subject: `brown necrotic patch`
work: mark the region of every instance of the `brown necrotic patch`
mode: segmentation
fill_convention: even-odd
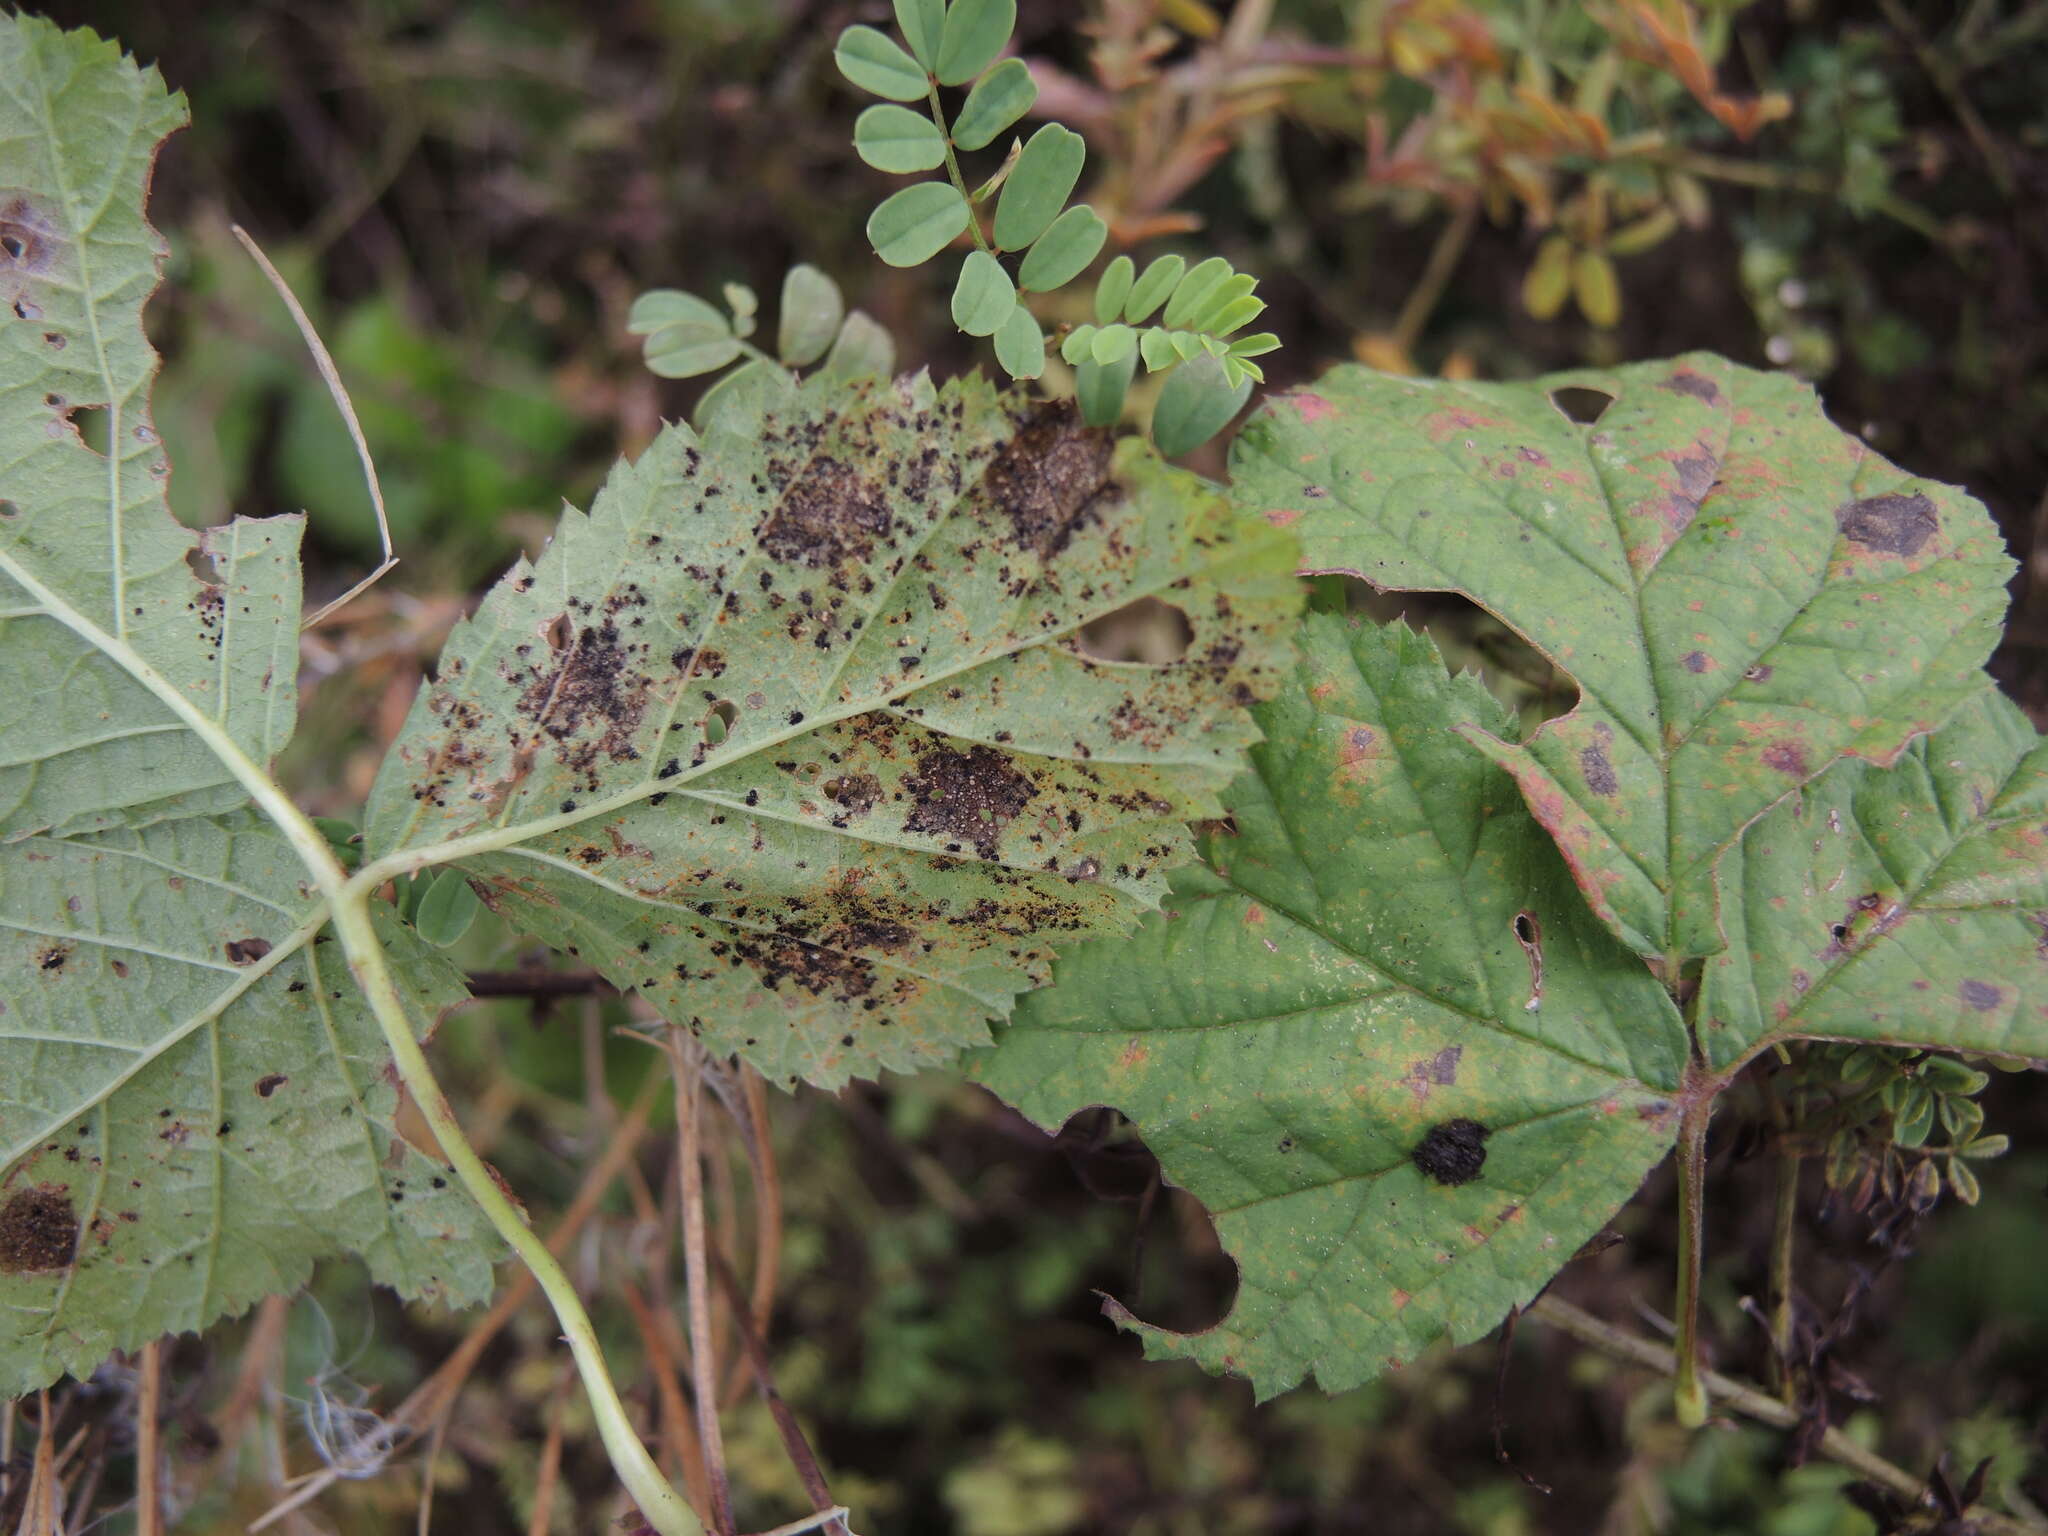
[[[1616,795],[1619,787],[1617,777],[1603,745],[1596,743],[1583,748],[1580,753],[1581,768],[1587,787],[1592,793],[1604,797]]]
[[[936,745],[919,755],[916,771],[903,782],[914,803],[902,830],[935,836],[952,845],[972,845],[981,858],[993,860],[1004,829],[1037,793],[1030,781],[993,749],[980,745],[964,752]]]
[[[526,686],[515,708],[555,741],[595,737],[595,749],[618,761],[637,757],[636,737],[646,706],[650,683],[633,665],[632,647],[622,640],[615,622],[608,616],[599,623],[585,625],[577,630],[552,667],[535,674]],[[558,754],[569,760],[570,748]]]
[[[43,311],[35,296],[42,280],[55,270],[61,243],[55,223],[27,195],[12,195],[0,208],[0,300],[12,308],[17,318],[30,319],[39,318]]]
[[[75,1257],[80,1227],[67,1190],[62,1185],[44,1184],[16,1192],[0,1210],[0,1273],[17,1274],[55,1271],[69,1267]]]
[[[877,975],[873,964],[861,956],[794,939],[748,939],[733,942],[732,954],[755,970],[766,988],[775,992],[786,982],[819,997],[829,996],[848,1002],[864,997],[874,989]]]
[[[1873,551],[1907,557],[1916,556],[1939,529],[1939,518],[1932,501],[1924,495],[1917,493],[1909,495],[1887,494],[1849,502],[1836,510],[1835,519],[1839,530],[1848,540]]]
[[[1113,444],[1109,431],[1085,427],[1073,401],[1052,401],[1035,407],[987,469],[983,484],[989,504],[1008,520],[1015,542],[1044,556],[1063,548],[1085,511],[1108,487]]]
[[[881,496],[848,464],[826,455],[813,459],[781,495],[780,503],[761,532],[761,547],[773,560],[820,569],[851,560],[865,560],[893,528],[893,519]]]
[[[826,781],[821,788],[826,798],[849,815],[865,814],[880,800],[882,792],[880,783],[874,775],[866,773],[848,773]]]

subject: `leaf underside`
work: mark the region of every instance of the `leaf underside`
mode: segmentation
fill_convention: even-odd
[[[542,559],[511,571],[451,639],[372,793],[366,836],[373,857],[465,838],[459,862],[488,902],[531,935],[575,953],[722,1052],[739,1052],[776,1080],[824,1083],[946,1060],[1046,974],[1053,942],[1120,930],[1157,901],[1187,844],[1184,822],[1210,813],[1252,731],[1244,706],[1270,690],[1297,597],[1291,541],[1143,448],[1082,427],[1070,407],[1001,395],[976,378],[933,389],[921,376],[891,383],[810,383],[756,415],[723,414],[703,439],[676,425],[609,481],[587,517],[571,511]],[[1084,625],[1146,596],[1179,608],[1193,636],[1184,658],[1159,667],[1100,662],[1078,644]]]
[[[0,1396],[17,1395],[168,1332],[201,1328],[269,1293],[297,1288],[321,1256],[355,1251],[402,1293],[465,1302],[488,1292],[494,1243],[471,1205],[393,1131],[387,1052],[338,955],[318,941],[322,913],[296,854],[252,812],[231,763],[260,773],[291,732],[295,707],[299,518],[241,520],[197,534],[172,521],[162,495],[169,464],[151,426],[147,393],[157,365],[140,324],[165,248],[142,214],[155,144],[183,120],[182,103],[111,45],[31,19],[0,18],[0,158],[15,185],[0,194],[0,378],[0,654],[12,683],[0,696],[0,1348]],[[459,979],[394,922],[382,926],[401,985],[429,1011],[459,996]],[[70,412],[99,409],[109,454],[86,444]]]
[[[1271,405],[1239,436],[1232,466],[1240,498],[1302,534],[1309,569],[1352,572],[1386,589],[1460,591],[1512,626],[1580,686],[1578,707],[1514,746],[1483,733],[1473,738],[1516,776],[1531,807],[1557,839],[1595,910],[1639,952],[1678,961],[1722,948],[1713,895],[1713,866],[1749,822],[1846,755],[1886,763],[1982,688],[1980,666],[1997,637],[2011,565],[1983,508],[1958,490],[1908,476],[1826,422],[1807,385],[1702,355],[1503,385],[1404,379],[1346,367]],[[1591,425],[1565,414],[1573,390],[1612,398]]]
[[[1184,1336],[1134,1323],[1152,1357],[1184,1357],[1250,1377],[1262,1398],[1313,1375],[1330,1391],[1357,1385],[1440,1339],[1476,1338],[1533,1295],[1638,1185],[1670,1145],[1687,1048],[1679,1014],[1644,966],[1595,920],[1509,778],[1454,734],[1453,727],[1511,740],[1511,723],[1474,677],[1448,678],[1430,643],[1397,625],[1383,630],[1321,615],[1307,621],[1300,663],[1278,697],[1256,713],[1267,738],[1224,799],[1236,831],[1204,846],[1209,865],[1176,878],[1174,897],[1129,940],[1062,953],[1053,987],[1024,998],[992,1049],[971,1059],[973,1075],[1049,1129],[1089,1105],[1111,1104],[1133,1119],[1169,1178],[1203,1201],[1240,1270],[1237,1302],[1215,1329]],[[1459,1121],[1485,1129],[1478,1177],[1445,1182],[1423,1170],[1416,1149],[1457,1134]],[[1541,997],[1533,1011],[1534,976],[1524,937],[1541,950]]]

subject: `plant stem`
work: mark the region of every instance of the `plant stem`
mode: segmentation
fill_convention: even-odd
[[[944,144],[945,165],[950,180],[967,206],[970,215],[969,228],[979,249],[992,256],[996,254],[982,229],[979,215],[975,212],[970,191],[960,170],[955,147],[939,96],[936,78],[928,75],[928,103],[933,122],[940,130]]]
[[[1698,1319],[1703,1228],[1705,1138],[1712,1100],[1706,1095],[1689,1096],[1681,1116],[1677,1150],[1680,1214],[1678,1239],[1677,1340],[1675,1407],[1679,1423],[1689,1429],[1701,1428],[1708,1416],[1707,1398],[1700,1381],[1698,1362]]]
[[[1797,1386],[1792,1368],[1793,1322],[1792,1296],[1798,1189],[1802,1160],[1798,1153],[1787,1148],[1779,1152],[1776,1173],[1774,1221],[1771,1247],[1769,1317],[1773,1359],[1774,1383],[1781,1399],[1789,1405],[1795,1403]]]
[[[671,1024],[668,1046],[674,1081],[684,1251],[692,1378],[698,1429],[710,1485],[712,1521],[720,1536],[735,1531],[718,1412],[717,1370],[710,1317],[710,1286],[703,1202],[698,1072],[682,1030]]]
[[[1672,1376],[1680,1369],[1680,1360],[1667,1348],[1613,1327],[1572,1304],[1554,1296],[1544,1294],[1526,1312],[1612,1358],[1646,1368],[1661,1375]],[[1822,1454],[1924,1508],[1931,1508],[1926,1481],[1868,1450],[1836,1428],[1829,1427],[1817,1443]],[[1755,1420],[1782,1429],[1797,1430],[1803,1419],[1798,1410],[1748,1385],[1713,1372],[1703,1372],[1699,1378],[1712,1401]],[[1966,1516],[1984,1536],[2043,1536],[2048,1527],[1979,1508],[1966,1511]]]
[[[1458,209],[1433,246],[1423,271],[1405,303],[1390,333],[1390,338],[1404,356],[1410,356],[1469,242],[1479,217],[1479,201],[1475,198]]]
[[[356,980],[383,1031],[400,1075],[458,1178],[506,1243],[524,1263],[552,1304],[582,1379],[606,1449],[623,1485],[659,1536],[703,1536],[695,1514],[660,1473],[633,1426],[607,1370],[593,1326],[569,1278],[465,1136],[420,1047],[370,917],[367,892],[359,886],[343,886],[338,866],[333,866],[333,922]]]

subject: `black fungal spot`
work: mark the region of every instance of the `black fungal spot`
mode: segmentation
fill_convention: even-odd
[[[68,1192],[62,1185],[44,1184],[16,1192],[0,1210],[0,1273],[19,1274],[61,1270],[73,1264],[80,1228]]]
[[[258,1079],[255,1085],[255,1091],[259,1097],[267,1099],[279,1088],[289,1082],[287,1075],[280,1073],[270,1073]]]
[[[1939,519],[1933,503],[1923,494],[1904,495],[1893,493],[1863,499],[1842,505],[1835,513],[1836,526],[1847,539],[1872,550],[1907,557],[1915,556],[1938,531]]]
[[[1433,1126],[1411,1152],[1411,1157],[1418,1169],[1439,1184],[1454,1186],[1466,1184],[1479,1177],[1486,1158],[1485,1142],[1490,1133],[1481,1123],[1467,1118],[1456,1118]]]

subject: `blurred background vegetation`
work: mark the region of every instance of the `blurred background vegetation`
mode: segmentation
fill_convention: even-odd
[[[1023,0],[1017,42],[1041,81],[1041,106],[1090,138],[1092,198],[1122,243],[1157,253],[1191,232],[1257,275],[1287,349],[1267,360],[1274,389],[1353,357],[1395,370],[1500,378],[1704,348],[1813,379],[1836,420],[1912,471],[1963,484],[1989,504],[2023,566],[1997,676],[2048,725],[2048,7],[2019,0],[1605,0]],[[876,263],[860,226],[887,183],[848,147],[855,101],[829,60],[840,27],[887,17],[885,0],[323,0],[67,0],[50,11],[116,36],[190,94],[194,123],[162,156],[153,211],[176,254],[151,320],[167,360],[156,398],[182,518],[310,511],[309,595],[332,597],[376,562],[376,534],[345,434],[280,304],[227,234],[245,224],[280,264],[338,359],[382,471],[402,566],[305,641],[306,722],[285,771],[317,811],[350,815],[449,624],[496,572],[695,395],[645,371],[624,318],[639,291],[746,281],[770,299],[792,263],[814,262],[894,333],[903,363],[952,373],[977,359],[949,322],[942,275]],[[1106,1112],[1049,1139],[974,1090],[935,1077],[773,1100],[775,1174],[714,1135],[712,1193],[724,1248],[757,1275],[781,1200],[779,1279],[768,1341],[777,1380],[861,1530],[1023,1536],[1069,1533],[1867,1533],[1881,1528],[1792,1437],[1751,1427],[1680,1436],[1660,1385],[1530,1324],[1511,1343],[1440,1352],[1360,1392],[1255,1403],[1243,1384],[1150,1365],[1097,1315],[1096,1288],[1176,1327],[1219,1317],[1234,1282],[1204,1219]],[[607,1471],[542,1309],[529,1303],[471,1352],[465,1383],[431,1440],[390,1453],[378,1426],[479,1322],[404,1310],[338,1265],[308,1295],[172,1352],[167,1396],[180,1530],[238,1531],[309,1470],[341,1476],[276,1530],[412,1531],[429,1482],[435,1530],[596,1532],[612,1517]],[[1981,1167],[1982,1199],[1918,1214],[1807,1159],[1800,1263],[1812,1401],[1905,1466],[1991,1464],[1988,1500],[2023,1515],[2048,1502],[2048,1105],[2034,1076],[1996,1076],[1983,1104],[2013,1154]],[[669,1457],[690,1455],[664,1395],[674,1162],[662,1097],[637,1145],[633,1102],[655,1053],[612,1032],[628,1008],[569,979],[554,996],[484,999],[443,1025],[442,1049],[480,1143],[551,1228],[608,1147],[626,1166],[567,1252]],[[1746,1299],[1762,1296],[1774,1174],[1762,1079],[1717,1122],[1707,1293],[1719,1366],[1759,1381],[1774,1371]],[[1613,1226],[1619,1241],[1567,1268],[1559,1293],[1646,1334],[1669,1303],[1671,1189],[1661,1173]],[[131,1530],[133,1372],[118,1364],[52,1399],[57,1430],[78,1440],[73,1500]],[[736,1370],[726,1445],[743,1530],[808,1508],[767,1411]],[[1433,599],[1406,608],[1537,717],[1571,703],[1540,659],[1474,610]],[[458,954],[514,991],[540,962],[485,919]]]

